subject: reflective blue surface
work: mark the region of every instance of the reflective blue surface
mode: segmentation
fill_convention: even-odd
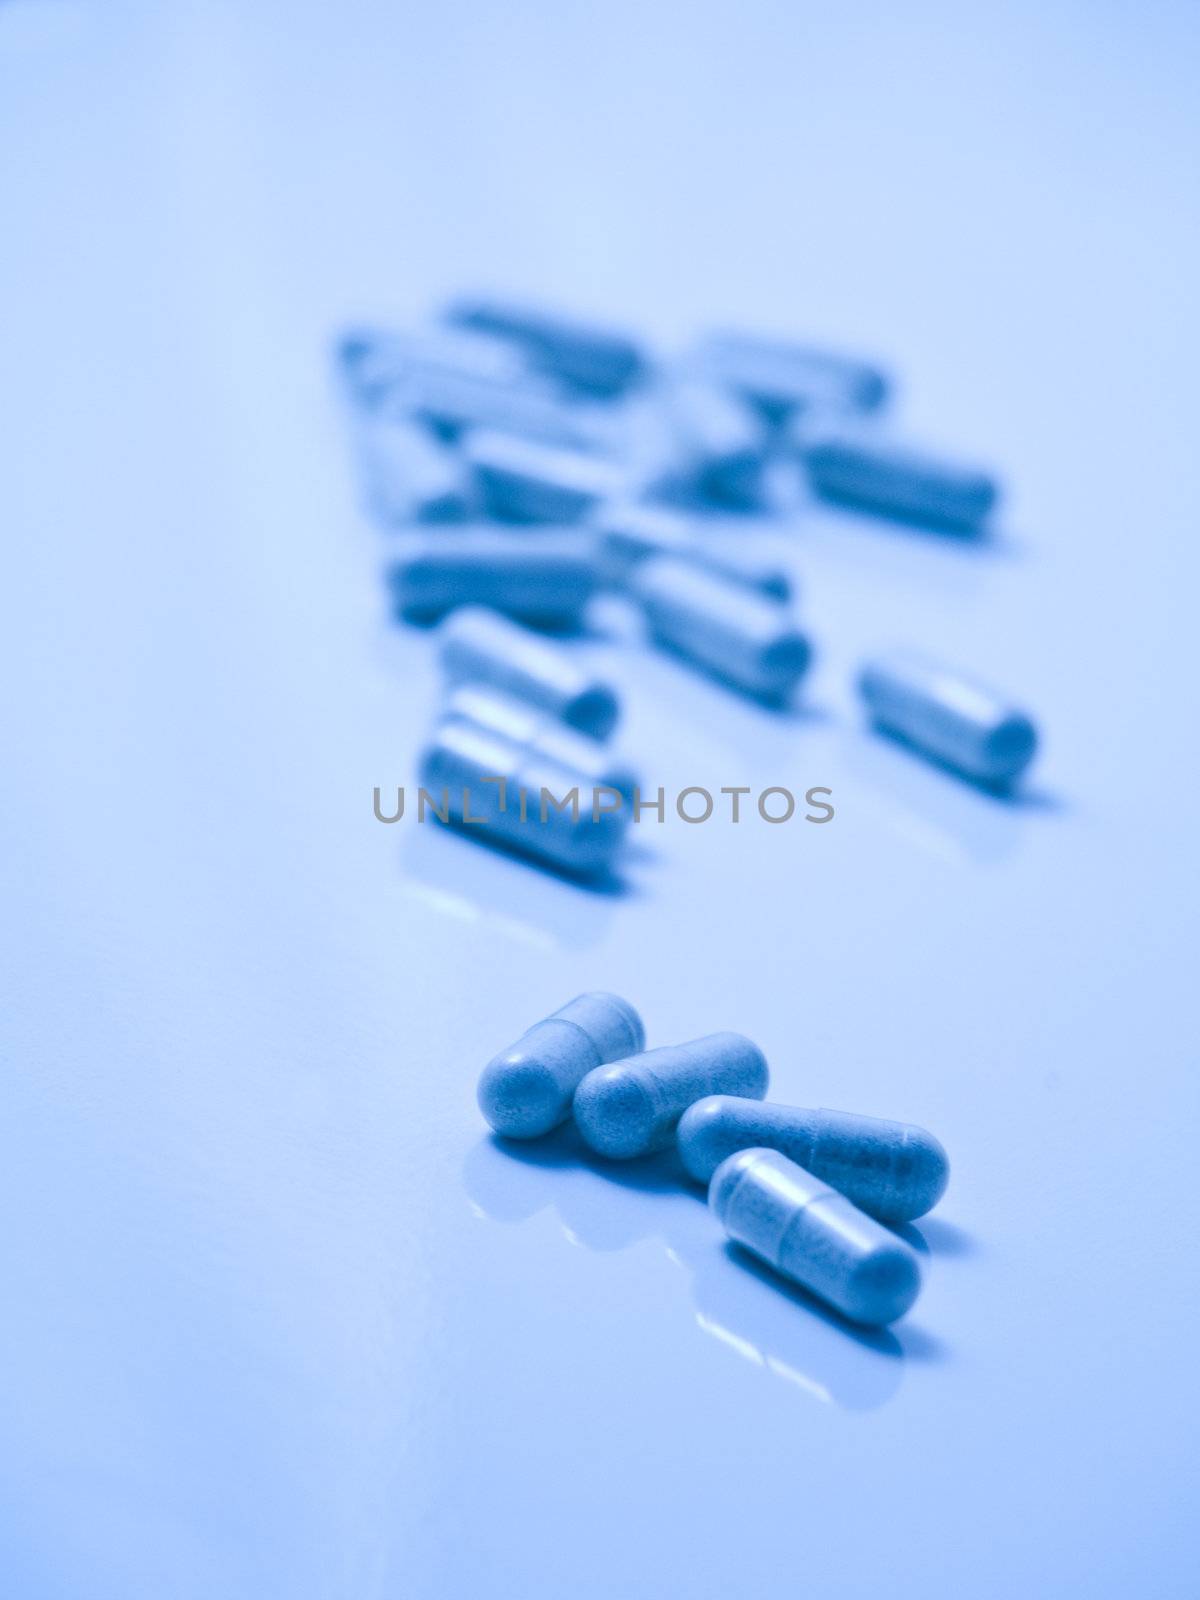
[[[476,6],[386,20],[376,7],[7,4],[0,7],[6,383],[0,403],[5,831],[0,1384],[4,1588],[25,1600],[365,1600],[655,1600],[797,1586],[820,1597],[1191,1597],[1196,1569],[1195,966],[1196,15],[1189,7],[873,7],[832,16],[795,7]],[[954,459],[995,462],[1007,492],[995,539],[977,548],[822,508],[745,545],[794,569],[819,650],[801,713],[772,714],[633,642],[583,639],[578,651],[625,688],[629,753],[661,784],[831,785],[838,814],[829,826],[643,824],[622,890],[593,894],[438,828],[378,825],[370,789],[408,780],[437,696],[432,640],[387,620],[383,535],[361,517],[327,355],[332,332],[358,317],[407,323],[482,276],[503,289],[572,306],[680,348],[704,325],[753,325],[878,359],[900,380],[898,422]],[[779,1100],[885,1116],[935,1129],[955,1167],[944,1202],[910,1232],[926,1277],[918,1308],[890,1334],[861,1336],[728,1255],[700,1197],[670,1163],[592,1165],[567,1131],[515,1155],[493,1143],[473,1101],[483,1062],[572,995],[599,987],[630,996],[656,1045],[732,1028],[762,1044]],[[981,794],[865,729],[851,687],[857,662],[892,645],[919,647],[1001,685],[1038,718],[1046,746],[1018,805]]]

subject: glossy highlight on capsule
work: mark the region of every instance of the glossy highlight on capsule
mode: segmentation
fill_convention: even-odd
[[[633,574],[629,588],[641,606],[654,641],[698,665],[712,675],[769,704],[781,704],[791,697],[810,664],[811,647],[787,605],[675,558],[656,558],[642,564]]]
[[[569,651],[487,608],[465,607],[457,609],[439,628],[439,658],[446,681],[451,684],[475,681],[545,709],[568,725],[600,741],[609,737],[620,716],[620,702],[614,687],[590,673]]]
[[[752,1147],[730,1156],[714,1171],[709,1190],[709,1207],[731,1239],[754,1253],[783,1276],[822,1299],[850,1319],[868,1326],[884,1326],[904,1315],[916,1301],[922,1280],[915,1251],[836,1191],[776,1150]]]
[[[478,1103],[485,1118],[498,1135],[527,1140],[545,1135],[570,1117],[573,1095],[582,1078],[597,1066],[644,1050],[645,1032],[641,1017],[628,1001],[607,992],[583,993],[528,1030],[516,1043],[496,1056],[483,1071],[478,1086]]]
[[[519,744],[495,730],[456,718],[439,722],[420,760],[418,806],[431,809],[440,821],[458,823],[466,834],[477,833],[580,878],[596,878],[609,872],[629,825],[629,812],[620,795],[614,795],[612,808],[601,807],[602,793],[586,775],[534,747]]]
[[[929,1212],[943,1196],[949,1179],[949,1160],[935,1136],[917,1126],[830,1110],[811,1110],[725,1095],[706,1097],[689,1107],[678,1125],[677,1140],[683,1166],[697,1182],[707,1183],[723,1160],[742,1149],[760,1147],[775,1149],[842,1193],[868,1215],[889,1223],[907,1223]]]
[[[874,724],[900,741],[986,787],[1009,790],[1030,766],[1038,747],[1038,731],[1030,716],[990,689],[913,652],[895,652],[866,663],[858,676],[858,688]]]

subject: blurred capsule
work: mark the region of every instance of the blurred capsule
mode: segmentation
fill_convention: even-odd
[[[606,805],[588,776],[534,748],[521,745],[490,728],[456,719],[439,723],[421,759],[419,783],[435,804],[468,833],[479,833],[581,878],[602,875],[610,869],[629,823],[629,810],[618,798],[615,807]]]
[[[359,437],[359,458],[368,508],[377,521],[390,526],[424,522],[464,521],[473,511],[473,485],[459,457],[407,420],[375,415],[365,419]]]
[[[995,480],[985,472],[940,460],[866,431],[820,429],[808,440],[801,438],[800,449],[813,491],[823,498],[893,518],[969,535],[978,534],[999,497]]]
[[[890,1223],[909,1222],[931,1210],[944,1193],[950,1173],[946,1151],[932,1134],[917,1126],[828,1110],[810,1110],[720,1094],[693,1103],[681,1119],[677,1133],[678,1149],[686,1170],[698,1182],[707,1183],[720,1163],[742,1148],[765,1147],[777,1150],[838,1190],[869,1215]]]
[[[564,765],[578,770],[591,783],[618,791],[630,802],[640,780],[637,772],[599,741],[564,724],[558,717],[525,700],[516,699],[483,685],[465,681],[450,692],[439,710],[440,720],[462,719],[501,734],[515,744],[540,751]]]
[[[759,508],[764,501],[767,454],[761,419],[757,422],[739,399],[715,385],[693,378],[680,378],[665,389],[665,407],[673,434],[679,463],[678,482],[702,500],[717,505],[746,510]]]
[[[581,995],[530,1028],[517,1042],[491,1060],[480,1077],[477,1096],[483,1115],[496,1132],[509,1138],[532,1138],[542,1136],[570,1117],[573,1093],[586,1073],[601,1064],[644,1050],[645,1034],[641,1018],[631,1003],[611,993],[594,992]]]
[[[500,532],[490,525],[470,525],[416,538],[390,571],[389,578],[397,615],[408,621],[432,621],[462,605],[482,605],[537,625],[562,630],[579,627],[586,605],[601,584],[601,572],[593,543],[569,532],[544,532],[535,541],[523,535]]]
[[[1032,719],[994,692],[914,653],[898,652],[868,662],[859,673],[858,688],[877,727],[983,785],[1000,788],[1012,786],[1030,764],[1037,750],[1038,736]]]
[[[790,609],[783,603],[721,579],[675,558],[656,558],[641,564],[632,577],[630,590],[642,606],[654,641],[680,654],[743,691],[774,704],[788,699],[808,668],[811,652],[807,637],[800,631]]]
[[[471,435],[463,451],[486,513],[496,518],[517,523],[573,523],[623,486],[619,469],[611,462],[596,455],[489,429]]]
[[[780,422],[797,413],[815,411],[873,411],[882,405],[890,389],[886,375],[874,366],[797,343],[734,332],[714,332],[701,341],[693,358],[694,364],[752,404],[770,422]]]
[[[571,388],[609,398],[622,395],[643,376],[646,363],[637,342],[624,334],[517,303],[485,299],[463,299],[452,304],[445,313],[448,322],[515,342],[535,367]]]
[[[529,382],[528,369],[516,351],[505,342],[476,333],[444,329],[404,332],[363,328],[350,330],[340,339],[336,356],[352,398],[367,410],[372,409],[409,383],[416,373],[449,373],[498,387],[518,387]]]
[[[685,1043],[644,1052],[590,1072],[575,1093],[574,1115],[582,1137],[594,1152],[615,1159],[626,1159],[651,1153],[671,1145],[680,1116],[695,1100],[718,1092],[760,1098],[766,1093],[770,1073],[764,1055],[752,1041],[737,1033],[723,1032]]]
[[[441,668],[448,683],[476,682],[525,700],[553,714],[572,727],[600,741],[609,737],[620,716],[620,702],[612,686],[588,672],[573,653],[530,632],[495,612],[481,607],[463,607],[451,615],[438,630]]]
[[[671,556],[725,579],[781,600],[792,598],[792,579],[783,567],[731,550],[717,550],[704,540],[712,535],[699,536],[690,521],[669,510],[636,502],[613,502],[599,508],[590,521],[600,536],[601,555],[608,580],[619,587],[626,585],[638,565],[655,557]]]
[[[709,1191],[709,1206],[731,1239],[752,1251],[786,1277],[829,1303],[850,1319],[873,1327],[888,1324],[908,1312],[920,1290],[920,1269],[914,1250],[810,1173],[774,1149],[751,1148],[730,1156],[714,1172]]]

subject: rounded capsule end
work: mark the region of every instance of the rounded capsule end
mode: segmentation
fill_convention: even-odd
[[[904,1145],[904,1159],[907,1171],[904,1187],[906,1202],[902,1213],[898,1212],[889,1219],[898,1222],[913,1221],[933,1209],[943,1196],[949,1182],[950,1166],[947,1152],[936,1137],[923,1128],[912,1128]]]
[[[620,705],[615,693],[605,685],[595,683],[572,699],[563,711],[563,719],[571,726],[597,740],[606,740],[611,734],[619,719]]]
[[[899,1319],[913,1306],[921,1287],[920,1269],[915,1252],[898,1238],[881,1243],[861,1259],[847,1284],[842,1308],[851,1319],[868,1326],[884,1326]]]
[[[677,1127],[677,1140],[681,1161],[688,1174],[698,1183],[707,1184],[727,1154],[723,1137],[725,1109],[729,1096],[713,1095],[696,1102],[684,1113]]]
[[[743,1181],[754,1168],[763,1153],[762,1149],[753,1148],[735,1152],[719,1164],[713,1173],[709,1185],[708,1202],[710,1209],[722,1226],[726,1226],[726,1219],[734,1196]]]
[[[1010,784],[1016,781],[1031,763],[1037,750],[1038,738],[1036,727],[1030,718],[1022,713],[1014,712],[1005,717],[989,734],[986,745],[986,760],[995,782],[1002,784]]]
[[[651,1092],[635,1072],[623,1063],[593,1069],[581,1082],[574,1096],[574,1116],[582,1136],[593,1152],[614,1159],[627,1159],[647,1153],[656,1147],[657,1112]]]
[[[567,1118],[570,1109],[553,1074],[546,1065],[515,1048],[494,1058],[482,1072],[477,1091],[478,1104],[484,1116],[495,1132],[504,1137],[520,1139],[537,1138],[547,1133]]]

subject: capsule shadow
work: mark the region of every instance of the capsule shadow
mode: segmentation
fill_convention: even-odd
[[[989,863],[1006,859],[1018,845],[1027,821],[1040,807],[1029,805],[1020,793],[1003,797],[981,787],[887,734],[877,735],[872,724],[849,729],[841,747],[846,771],[879,797],[879,808],[891,826],[931,853],[946,857],[964,855],[974,861]],[[844,806],[872,804],[865,794],[854,801],[843,799]]]
[[[734,1257],[704,1202],[703,1190],[686,1179],[673,1150],[630,1163],[600,1160],[587,1151],[573,1125],[567,1124],[542,1140],[523,1142],[485,1136],[467,1153],[463,1169],[464,1188],[477,1215],[509,1226],[549,1210],[572,1245],[601,1252],[619,1251],[653,1239],[661,1240],[667,1259],[687,1273],[697,1327],[708,1337],[759,1369],[818,1400],[855,1411],[882,1406],[896,1392],[902,1379],[904,1348],[894,1334],[869,1332],[845,1321],[740,1252]]]
[[[620,896],[583,892],[575,881],[546,872],[529,874],[525,860],[496,851],[482,851],[463,841],[453,828],[414,826],[405,833],[400,851],[401,891],[419,899],[437,915],[487,925],[506,938],[540,949],[591,947],[603,936]]]
[[[978,1242],[969,1233],[943,1218],[930,1216],[921,1219],[919,1224],[907,1224],[897,1227],[894,1231],[920,1252],[930,1256],[965,1259],[979,1254]]]
[[[547,877],[594,896],[616,899],[626,898],[636,893],[631,884],[609,868],[594,873],[573,872],[521,847],[517,842],[499,838],[480,824],[468,824],[452,819],[444,822],[439,818],[434,818],[433,823],[436,828],[473,843],[497,855],[534,868]]]

